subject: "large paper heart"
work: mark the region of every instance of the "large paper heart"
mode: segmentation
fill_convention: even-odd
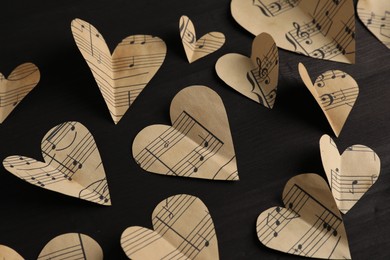
[[[355,63],[355,27],[354,8],[352,0],[323,0],[319,1],[305,0],[232,0],[231,5],[231,11],[234,18],[240,25],[250,32],[255,35],[266,32],[272,35],[278,47],[315,58],[330,60],[347,63]]]
[[[276,96],[277,86],[278,82],[279,64],[278,50],[272,36],[266,33],[262,33],[255,38],[252,45],[252,52],[250,58],[240,54],[234,53],[227,54],[218,59],[216,66],[216,71],[218,75],[225,83],[245,96],[263,105],[268,108],[273,108]]]
[[[80,123],[69,121],[61,124],[53,128],[46,134],[41,143],[42,154],[45,162],[41,162],[34,159],[19,155],[6,157],[3,161],[4,168],[21,179],[43,188],[104,205],[111,205],[110,195],[104,169],[97,146],[93,137],[86,127]]]
[[[305,67],[302,63],[299,63],[299,73],[304,83],[313,96],[314,97],[324,113],[336,136],[339,136],[340,133],[348,117],[348,116],[354,105],[359,93],[359,89],[355,80],[349,75],[343,71],[335,70],[327,71],[318,76],[314,84],[313,84]]]
[[[40,253],[37,259],[40,260],[68,259],[93,260],[103,260],[103,252],[99,244],[95,240],[88,236],[83,234],[77,233],[68,233],[56,237],[47,243]]]
[[[34,64],[30,63],[24,63],[13,70],[7,79],[0,72],[0,123],[2,123],[20,102],[38,83],[40,79],[40,73],[38,68]]]
[[[360,19],[364,24],[382,43],[386,45],[387,48],[390,48],[390,1],[366,0],[359,0],[357,6],[357,12]]]
[[[327,135],[323,135],[320,140],[320,147],[322,162],[334,197],[337,205],[341,212],[346,213],[350,210],[371,186],[375,183],[379,176],[380,172],[380,159],[374,151],[368,147],[363,145],[353,145],[349,147],[340,155],[337,146],[331,137]]]
[[[150,259],[148,260],[159,259],[219,259],[218,244],[213,222],[207,208],[199,198],[190,195],[180,194],[168,198],[158,204],[152,214],[153,230],[137,226],[129,227],[122,233],[121,240],[121,245],[127,256],[132,259]]]
[[[285,186],[282,199],[285,207],[273,207],[261,213],[257,220],[257,235],[262,244],[270,248],[287,253],[308,257],[328,259],[351,259],[345,228],[342,218],[327,184],[323,178],[316,174],[301,174],[290,179]]]
[[[24,258],[16,252],[16,251],[9,247],[2,245],[0,245],[0,259],[5,260],[24,260]]]
[[[204,35],[198,40],[197,40],[194,26],[191,20],[186,16],[182,16],[179,22],[179,26],[180,34],[186,55],[189,62],[189,64],[199,59],[216,51],[223,46],[225,41],[225,37],[223,33],[217,32],[210,32]]]
[[[115,124],[119,121],[144,88],[156,73],[161,66],[165,58],[167,50],[164,41],[155,36],[145,35],[136,35],[130,36],[122,40],[111,55],[110,51],[103,37],[94,26],[80,19],[74,19],[71,24],[72,34],[79,49],[91,70],[106,103]]]
[[[225,108],[221,99],[218,94],[209,88],[204,86],[192,86],[184,89],[175,96],[171,104],[170,111],[172,126],[162,125],[154,125],[144,128],[135,138],[132,149],[133,156],[140,167],[147,171],[159,174],[197,178],[220,180],[238,180],[238,174],[235,153],[228,120]]]

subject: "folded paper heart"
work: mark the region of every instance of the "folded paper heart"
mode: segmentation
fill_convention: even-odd
[[[0,259],[7,260],[24,260],[24,258],[18,254],[15,250],[4,245],[0,245]]]
[[[390,8],[390,1],[366,0],[359,0],[357,6],[357,12],[360,19],[367,28],[388,48],[390,48],[390,24],[389,20]]]
[[[199,198],[190,195],[180,194],[168,198],[158,204],[152,214],[153,230],[142,227],[135,226],[127,228],[122,234],[121,239],[121,245],[127,256],[132,259],[147,259],[151,260],[158,259],[219,259],[218,244],[213,222],[207,208]]]
[[[283,202],[286,207],[273,207],[261,213],[257,220],[257,234],[261,243],[270,248],[287,253],[307,257],[329,259],[351,259],[345,228],[342,218],[327,184],[323,178],[316,174],[301,174],[290,179],[287,183],[283,191]]]
[[[323,166],[327,176],[329,184],[337,205],[341,212],[345,214],[351,209],[364,194],[378,179],[380,172],[380,159],[374,151],[368,147],[363,145],[355,145],[348,147],[340,156],[337,146],[330,136],[326,135],[323,135],[320,140],[320,149]]]
[[[80,19],[74,19],[71,24],[72,33],[75,40],[76,44],[91,70],[111,114],[113,120],[116,125],[134,101],[160,68],[165,58],[167,50],[164,41],[155,36],[145,35],[135,35],[127,37],[119,43],[112,55],[103,37],[94,26]]]
[[[192,86],[184,89],[175,96],[171,104],[170,111],[172,126],[162,125],[154,125],[144,128],[135,138],[132,148],[133,156],[136,161],[144,170],[158,174],[187,177],[217,180],[238,180],[238,174],[235,153],[228,120],[225,108],[219,95],[209,88],[204,86]]]
[[[197,40],[194,26],[191,20],[186,16],[182,16],[179,22],[179,26],[180,34],[186,55],[190,64],[195,61],[216,51],[222,47],[225,42],[225,37],[223,33],[217,32],[212,32],[208,33],[203,36],[198,40]]]
[[[46,134],[41,143],[42,154],[45,162],[41,162],[34,159],[19,155],[6,157],[3,161],[4,168],[19,178],[37,186],[67,195],[104,205],[111,205],[109,190],[101,158],[93,137],[86,127],[80,123],[69,121],[61,124],[53,128]]]
[[[276,96],[277,86],[278,82],[279,64],[278,50],[272,36],[266,33],[262,33],[255,38],[252,45],[252,50],[251,57],[249,58],[243,55],[234,53],[227,54],[218,59],[216,66],[216,71],[219,77],[228,85],[245,96],[263,105],[268,108],[273,108]]]
[[[284,1],[280,0],[276,1],[256,0],[231,0],[231,12],[233,17],[240,25],[253,34],[257,35],[263,32],[269,33],[275,40],[278,47],[318,59],[322,59],[348,63],[355,63],[355,27],[354,8],[352,0],[324,0],[320,1],[304,0]]]
[[[306,86],[318,103],[324,113],[336,136],[339,136],[340,133],[348,117],[348,116],[354,105],[359,93],[359,89],[355,80],[345,72],[337,70],[326,71],[319,76],[313,84],[305,67],[302,63],[299,63],[299,73],[301,78]]]
[[[38,68],[34,64],[30,63],[24,63],[13,70],[7,79],[0,72],[0,123],[2,123],[27,94],[37,85],[40,79],[40,73]]]

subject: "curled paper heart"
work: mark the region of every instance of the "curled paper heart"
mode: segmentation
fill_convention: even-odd
[[[255,38],[252,45],[252,50],[251,57],[249,58],[243,55],[235,53],[230,53],[219,58],[216,64],[216,71],[219,77],[228,85],[245,96],[263,105],[268,108],[273,108],[276,96],[277,86],[278,82],[279,64],[278,50],[272,36],[266,33],[262,33]]]
[[[91,70],[111,114],[113,121],[117,124],[131,105],[160,68],[165,58],[167,50],[164,41],[155,36],[147,35],[138,35],[128,36],[119,43],[112,55],[103,37],[94,26],[80,19],[74,19],[71,24],[72,33],[75,40],[76,44]]]
[[[337,146],[331,137],[327,135],[323,135],[320,140],[320,147],[322,163],[325,171],[334,197],[338,207],[343,214],[347,213],[377,180],[380,173],[380,159],[374,151],[368,147],[363,145],[353,145],[349,147],[340,155]]]
[[[184,89],[175,96],[171,104],[170,111],[172,126],[162,125],[154,125],[146,127],[135,137],[132,149],[134,158],[141,168],[147,171],[159,174],[187,177],[217,180],[238,180],[238,174],[235,153],[228,120],[225,108],[221,99],[218,94],[209,88],[204,86],[192,86]]]
[[[219,259],[218,244],[213,222],[207,208],[199,198],[190,195],[180,194],[168,198],[158,204],[152,214],[153,230],[142,227],[135,226],[127,228],[122,234],[121,239],[121,245],[127,256],[132,259],[147,259],[151,260],[158,259]]]
[[[345,72],[337,70],[326,71],[319,76],[313,84],[305,67],[302,63],[299,63],[299,73],[304,83],[313,96],[314,97],[324,113],[336,136],[339,136],[340,133],[348,117],[348,116],[354,105],[359,93],[359,89],[355,80]]]
[[[4,245],[0,245],[0,259],[7,260],[22,260],[25,259],[16,252],[16,251],[11,248]]]
[[[269,33],[275,40],[278,47],[318,59],[322,59],[348,63],[355,63],[355,27],[354,8],[352,0],[324,0],[320,1],[304,0],[295,0],[291,1],[279,0],[231,0],[231,11],[234,18],[240,25],[253,34],[257,35],[263,32]]]
[[[104,205],[111,205],[109,190],[101,158],[93,137],[86,127],[80,123],[69,121],[61,124],[53,128],[46,134],[41,143],[42,154],[45,162],[41,162],[34,159],[19,155],[6,157],[3,161],[4,168],[19,178],[37,186],[71,196]]]
[[[6,79],[0,72],[0,123],[2,123],[27,94],[37,85],[40,79],[40,73],[38,68],[34,64],[30,63],[24,63],[13,70],[10,75]]]
[[[225,42],[225,37],[223,33],[217,32],[210,32],[204,35],[198,40],[197,40],[194,26],[191,20],[186,16],[181,16],[179,23],[179,28],[183,46],[189,63],[191,63],[195,61],[216,51],[222,47]]]
[[[341,215],[325,180],[316,174],[301,174],[290,179],[285,186],[282,199],[285,207],[273,207],[262,212],[257,219],[257,234],[259,239],[262,244],[270,248],[287,253],[297,255],[308,257],[328,259],[351,259],[349,248],[344,225]]]

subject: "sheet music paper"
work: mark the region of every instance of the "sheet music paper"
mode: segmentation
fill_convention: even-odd
[[[369,147],[362,145],[353,145],[349,147],[340,155],[337,146],[331,137],[327,135],[323,135],[320,140],[320,147],[322,163],[328,179],[329,184],[338,207],[342,213],[346,214],[378,179],[380,172],[380,159],[376,153]]]
[[[256,102],[261,104],[268,108],[272,109],[275,101],[278,81],[279,67],[278,49],[272,37],[266,33],[262,33],[255,38],[252,44],[252,50],[251,57],[249,58],[243,55],[235,53],[230,53],[219,58],[216,64],[216,71],[219,77],[228,85],[240,93]]]
[[[97,146],[93,137],[86,127],[78,122],[69,121],[56,126],[47,133],[41,142],[41,146],[44,162],[39,161],[25,156],[17,155],[9,156],[3,160],[3,165],[5,169],[19,178],[33,185],[67,195],[104,205],[111,205],[111,201],[107,182],[104,169]]]
[[[356,81],[351,76],[344,72],[339,70],[333,70],[327,71],[318,76],[314,84],[312,82],[305,66],[301,63],[299,63],[299,73],[304,83],[313,96],[314,97],[324,113],[336,136],[340,136],[339,135],[355,103],[359,93],[359,88]]]
[[[136,35],[128,36],[119,43],[112,55],[101,33],[94,27],[90,24],[80,19],[74,19],[71,24],[71,28],[76,44],[91,70],[106,103],[115,124],[117,124],[134,101],[157,72],[164,61],[167,50],[164,41],[155,36],[147,35]]]
[[[325,180],[317,174],[301,174],[290,179],[285,186],[282,199],[285,207],[279,206],[270,208],[261,213],[257,220],[257,234],[260,241],[263,245],[276,250],[291,254],[314,258],[331,259],[351,259],[344,223],[333,197]]]
[[[225,37],[223,33],[219,32],[210,32],[204,35],[198,40],[197,40],[194,26],[191,20],[186,16],[181,16],[179,24],[180,35],[182,42],[189,64],[195,61],[216,51],[222,47],[225,42]]]
[[[172,126],[164,125],[152,125],[145,128],[137,134],[134,140],[132,149],[134,158],[139,166],[143,169],[150,172],[165,175],[199,178],[217,180],[239,180],[235,153],[228,120],[225,108],[221,99],[218,94],[209,88],[204,86],[190,86],[180,91],[174,98],[171,104],[170,111],[170,115]]]
[[[390,2],[387,0],[359,0],[357,6],[357,12],[360,19],[367,28],[388,48],[390,48]]]
[[[121,245],[127,256],[133,260],[142,259],[194,259],[198,260],[203,259],[219,259],[218,244],[213,221],[207,208],[199,198],[190,195],[180,194],[168,198],[159,203],[154,210],[152,216],[153,230],[137,226],[129,227],[122,233],[121,240]]]
[[[23,260],[25,259],[14,250],[11,248],[4,245],[0,245],[0,259],[5,260]]]
[[[348,63],[355,63],[355,22],[353,0],[240,0],[231,0],[231,11],[234,18],[241,26],[256,36],[262,32],[266,32],[272,35],[278,47],[318,59],[322,59]]]
[[[23,99],[38,83],[40,79],[40,72],[37,66],[32,63],[24,63],[15,68],[10,74],[7,79],[1,72],[0,75],[0,123],[2,123],[14,109]]]
[[[37,259],[40,260],[54,260],[60,259],[69,260],[73,259],[88,260],[103,260],[103,252],[99,244],[95,240],[88,236],[83,234],[77,233],[68,233],[56,237],[47,243],[40,253]]]

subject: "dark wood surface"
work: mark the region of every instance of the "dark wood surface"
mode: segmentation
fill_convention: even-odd
[[[280,72],[277,98],[274,110],[269,110],[242,96],[224,84],[216,75],[214,65],[218,58],[224,54],[234,52],[249,55],[253,37],[236,23],[230,13],[230,0],[210,1],[168,0],[164,1],[136,0],[39,0],[33,1],[3,1],[1,5],[0,28],[0,71],[7,76],[18,64],[32,60],[41,70],[41,82],[18,106],[0,127],[0,159],[16,154],[42,159],[40,148],[41,139],[50,128],[64,121],[75,120],[84,124],[94,135],[106,170],[113,206],[105,207],[45,190],[21,181],[0,167],[0,243],[12,247],[27,259],[35,259],[45,244],[59,234],[70,232],[82,232],[94,238],[102,247],[106,259],[126,259],[119,242],[121,233],[129,226],[138,225],[151,228],[151,213],[159,202],[171,195],[185,193],[197,196],[207,205],[215,224],[221,259],[299,259],[267,248],[258,241],[255,230],[256,216],[269,207],[282,204],[281,194],[286,181],[297,174],[313,172],[324,176],[318,145],[320,135],[333,133],[321,110],[300,79],[297,69],[298,62],[304,62],[313,78],[328,69],[340,69],[352,75],[359,84],[360,94],[343,130],[336,141],[341,151],[353,144],[364,144],[375,150],[382,160],[381,174],[377,182],[344,218],[353,259],[388,259],[390,252],[390,174],[390,122],[389,113],[390,87],[388,78],[390,67],[390,51],[381,43],[356,18],[357,62],[351,65],[313,59],[280,49]],[[215,90],[222,98],[226,107],[237,157],[240,182],[223,182],[161,176],[144,172],[133,160],[131,150],[132,142],[137,133],[146,126],[157,123],[169,124],[169,104],[177,92],[190,85],[205,85]],[[126,36],[136,34],[152,34],[164,39],[169,49],[163,66],[117,125],[112,122],[108,110],[91,73],[75,44],[70,29],[70,24],[73,18],[81,18],[93,24],[104,36],[111,51]],[[188,64],[179,36],[178,22],[182,13],[187,15],[194,21],[198,36],[210,31],[221,31],[227,36],[226,44],[217,52],[192,64]]]

